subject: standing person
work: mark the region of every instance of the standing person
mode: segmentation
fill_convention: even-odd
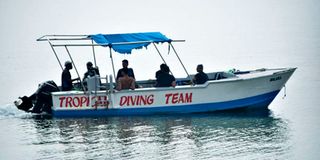
[[[128,71],[128,76],[134,78],[135,79],[134,73],[132,68],[128,68],[128,60],[124,59],[122,62],[122,64],[123,68],[119,69],[117,75],[116,80],[118,81],[119,78],[122,77],[122,73],[121,75],[122,70],[127,69]]]
[[[135,88],[135,79],[131,77],[128,76],[128,70],[129,69],[125,68],[121,70],[121,75],[123,76],[119,78],[117,83],[117,87],[116,89],[120,91],[120,90],[125,89],[130,89],[134,90]]]
[[[63,70],[61,78],[62,82],[62,91],[68,91],[72,90],[73,87],[72,82],[80,79],[81,78],[71,79],[71,75],[69,69],[70,71],[73,67],[72,68],[72,63],[70,61],[66,61],[65,64],[65,69]]]
[[[176,85],[176,81],[174,76],[169,73],[170,71],[170,70],[168,66],[164,64],[163,67],[164,68],[156,73],[156,87],[175,87]]]
[[[193,81],[195,84],[204,84],[207,80],[208,82],[208,77],[206,73],[203,72],[203,65],[201,64],[199,64],[196,69],[198,73],[194,76]]]

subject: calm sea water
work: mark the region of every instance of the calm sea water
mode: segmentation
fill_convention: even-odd
[[[240,112],[161,116],[152,116],[93,118],[75,118],[58,119],[31,115],[17,110],[12,103],[0,106],[0,140],[1,144],[0,159],[59,159],[63,157],[63,159],[260,159],[318,159],[320,146],[319,134],[319,102],[317,92],[319,88],[319,79],[298,70],[288,83],[286,91],[288,96],[284,97],[284,91],[280,92],[274,101],[270,106],[270,110],[263,112]],[[300,82],[306,78],[310,78],[313,84]]]
[[[287,159],[293,156],[291,152],[293,145],[290,139],[292,135],[289,121],[273,115],[270,111],[261,113],[223,113],[175,116],[122,117],[79,119],[50,119],[22,114],[13,118],[7,118],[1,119],[1,124],[7,124],[6,131],[2,130],[0,136],[9,139],[2,145],[5,146],[2,150],[2,159],[13,158],[23,159],[28,156],[31,159],[58,159],[62,157],[66,159],[240,159]]]
[[[152,2],[145,0],[125,2],[121,0],[107,3],[103,1],[79,3],[75,1],[38,1],[2,0],[0,4],[0,45],[1,83],[0,104],[0,159],[204,159],[320,159],[320,141],[320,101],[319,97],[320,83],[320,20],[320,4],[318,0],[249,0],[235,1],[231,0],[221,1],[170,1]],[[176,48],[190,73],[194,73],[197,64],[203,63],[206,71],[228,70],[233,67],[242,70],[266,67],[299,67],[286,85],[286,95],[283,89],[269,107],[269,111],[260,113],[239,112],[186,115],[160,116],[62,119],[34,116],[17,110],[12,103],[18,96],[29,95],[36,90],[38,83],[52,79],[59,84],[61,71],[47,43],[35,42],[35,39],[44,34],[75,34],[144,32],[144,31],[160,31],[174,39],[187,39],[185,44],[177,44]],[[122,58],[127,58],[138,79],[148,79],[153,77],[161,62],[155,50],[149,47],[150,54],[141,49],[142,54],[124,55],[114,55],[116,68],[120,68]],[[102,54],[97,54],[101,74],[108,74],[112,72],[106,50],[102,50]],[[78,50],[71,49],[73,56],[82,54],[76,62],[81,73],[85,71],[85,64],[91,55],[83,54]],[[175,58],[175,65],[170,65],[177,77],[186,76]],[[59,54],[64,61],[67,56]],[[170,53],[168,63],[172,63]],[[77,76],[73,70],[72,77]],[[167,53],[167,45],[163,51]]]

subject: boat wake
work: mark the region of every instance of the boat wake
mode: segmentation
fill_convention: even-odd
[[[23,111],[17,109],[17,107],[13,104],[4,104],[0,105],[0,120],[3,119],[11,118],[22,117],[30,116],[30,114]]]

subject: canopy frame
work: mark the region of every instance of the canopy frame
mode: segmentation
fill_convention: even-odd
[[[51,47],[52,50],[62,70],[63,70],[63,67],[55,49],[55,47],[64,47],[66,50],[72,63],[75,67],[75,69],[79,78],[80,78],[79,72],[78,71],[72,59],[72,57],[68,48],[69,47],[91,46],[92,48],[92,52],[95,66],[97,66],[96,57],[95,46],[99,46],[108,47],[111,61],[112,64],[113,76],[116,82],[115,68],[112,53],[112,46],[115,45],[126,45],[131,44],[152,43],[156,50],[159,55],[164,63],[167,64],[159,50],[157,46],[155,45],[158,43],[164,43],[166,42],[145,41],[124,42],[110,43],[100,44],[94,43],[94,41],[90,38],[88,37],[91,35],[44,35],[37,39],[37,41],[47,41]],[[172,44],[172,42],[185,42],[185,40],[171,40],[166,43],[169,43],[169,49],[171,46],[173,50],[183,68],[190,80],[193,85],[193,83],[190,75],[186,69],[179,56]],[[64,41],[89,41],[92,43],[87,43],[83,44],[79,43],[74,43],[70,44],[66,43],[59,43]],[[85,92],[85,88],[82,81],[80,80],[81,85]],[[57,44],[52,43],[57,41]],[[170,70],[171,74],[173,73]]]

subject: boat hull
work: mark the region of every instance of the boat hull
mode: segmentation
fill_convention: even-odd
[[[251,72],[248,74],[239,75],[233,78],[209,81],[203,85],[189,86],[179,86],[175,88],[149,88],[139,89],[132,91],[119,91],[121,92],[100,91],[90,94],[78,91],[64,92],[53,92],[53,103],[52,112],[54,117],[74,117],[97,116],[116,116],[139,115],[170,114],[178,114],[199,113],[210,112],[234,109],[245,108],[266,109],[280,91],[296,68],[290,68],[284,69],[261,71]]]
[[[140,107],[135,108],[115,109],[95,109],[73,110],[54,110],[53,115],[60,117],[83,117],[88,116],[92,117],[97,116],[121,116],[140,115],[144,115],[167,114],[179,114],[198,113],[202,113],[218,111],[243,108],[251,109],[255,108],[266,109],[276,96],[280,92],[278,91],[272,92],[256,96],[242,99],[224,102],[211,103],[193,104],[174,106],[164,106],[145,108],[138,108]]]

